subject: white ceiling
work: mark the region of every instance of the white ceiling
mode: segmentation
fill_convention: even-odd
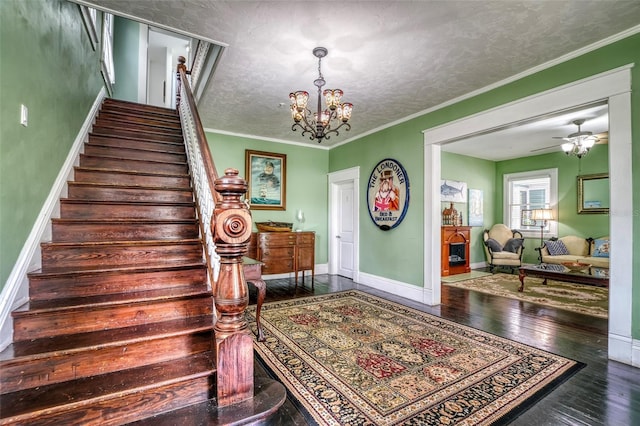
[[[323,46],[330,50],[321,67],[329,88],[342,88],[345,100],[354,104],[351,130],[322,143],[322,147],[340,144],[388,126],[452,101],[481,91],[516,76],[539,70],[547,64],[588,50],[607,38],[640,32],[640,0],[537,0],[527,1],[505,0],[473,1],[468,0],[378,1],[327,1],[99,0],[78,0],[118,14],[216,42],[226,47],[210,84],[201,99],[199,110],[205,128],[228,133],[317,146],[316,142],[291,131],[288,94],[296,89],[314,92],[313,80],[317,77],[317,59],[311,54],[314,47]],[[531,124],[480,138],[463,152],[460,143],[448,144],[443,150],[494,159],[532,155],[530,151],[555,144],[551,136],[565,136],[577,129],[570,122],[576,118],[588,118],[582,129],[599,133],[607,130],[606,108],[568,114],[545,122],[549,125]]]

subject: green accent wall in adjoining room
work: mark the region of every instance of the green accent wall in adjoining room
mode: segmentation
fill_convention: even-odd
[[[64,0],[43,0],[36,2],[20,0],[1,0],[0,6],[0,120],[2,124],[0,138],[0,282],[4,286],[76,137],[103,84],[99,70],[99,52],[93,50],[82,20],[78,5]],[[19,123],[21,103],[28,107],[28,128]]]
[[[223,175],[226,168],[237,168],[241,177],[246,177],[245,170],[245,153],[246,149],[282,154],[286,154],[286,210],[251,210],[253,222],[274,221],[296,223],[294,215],[298,209],[302,209],[305,216],[304,230],[316,232],[316,243],[315,264],[324,264],[328,262],[328,225],[327,221],[328,201],[328,182],[327,178],[328,162],[328,150],[312,148],[297,145],[277,143],[256,139],[207,132],[206,135],[215,164],[219,175]]]
[[[441,179],[452,180],[467,183],[467,189],[478,189],[483,191],[483,226],[473,227],[471,231],[470,262],[472,264],[486,261],[483,240],[483,230],[491,227],[495,222],[496,213],[494,208],[495,190],[495,162],[457,154],[441,152]],[[469,202],[465,203],[454,203],[454,207],[463,215],[463,225],[468,226],[468,214]],[[441,202],[441,211],[450,204]]]
[[[511,160],[496,162],[496,190],[495,207],[499,220],[503,222],[503,178],[505,174],[552,168],[558,168],[558,215],[555,219],[558,223],[558,231],[556,237],[571,235],[596,238],[609,235],[609,215],[603,214],[578,214],[577,191],[577,176],[587,174],[608,173],[608,147],[604,144],[594,146],[589,154],[580,159],[559,152]],[[536,236],[526,239],[523,259],[524,263],[538,263],[538,252],[534,249],[540,245],[539,232],[533,232]]]

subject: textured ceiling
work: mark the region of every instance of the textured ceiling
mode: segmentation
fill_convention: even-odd
[[[598,0],[511,1],[223,1],[201,0],[92,0],[83,1],[114,12],[215,41],[227,46],[199,107],[204,127],[215,130],[276,140],[318,145],[291,129],[288,95],[293,89],[314,92],[313,80],[317,77],[317,59],[311,54],[314,47],[324,45],[329,51],[322,68],[328,88],[340,88],[345,91],[344,100],[354,104],[351,130],[322,143],[324,147],[342,143],[456,98],[461,97],[625,31],[639,32],[640,1]],[[572,120],[565,118],[564,127]]]

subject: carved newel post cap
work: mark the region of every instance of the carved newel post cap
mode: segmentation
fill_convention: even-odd
[[[180,56],[178,57],[178,61],[181,65],[182,64],[186,63],[186,58],[184,56]]]
[[[215,180],[214,187],[216,191],[222,194],[229,194],[233,193],[242,194],[246,193],[248,186],[246,182],[243,178],[239,177],[239,170],[232,168],[227,168],[225,171],[225,175]]]

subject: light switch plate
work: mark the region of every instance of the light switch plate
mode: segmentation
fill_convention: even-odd
[[[21,113],[20,124],[26,127],[28,126],[28,109],[25,105],[21,105]]]

